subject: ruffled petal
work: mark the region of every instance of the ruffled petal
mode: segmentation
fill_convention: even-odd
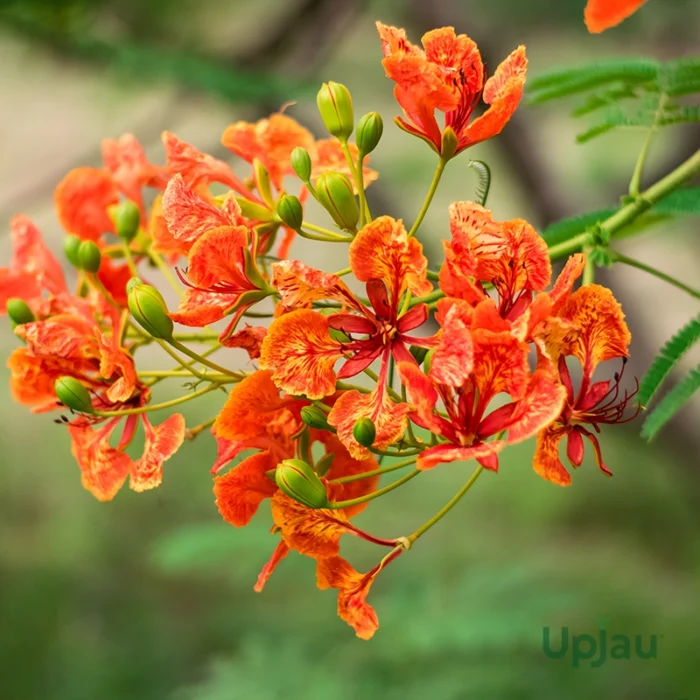
[[[246,278],[244,270],[245,263],[244,252],[248,244],[248,229],[244,227],[221,226],[207,231],[192,246],[189,256],[188,279],[197,287],[201,289],[215,288],[219,285],[227,285],[236,290],[244,291],[257,288]]]
[[[431,379],[446,386],[459,387],[465,384],[474,367],[474,350],[470,331],[461,319],[458,307],[453,307],[448,313],[443,324],[443,328],[439,343],[433,355],[429,374]]]
[[[526,390],[529,378],[528,354],[529,350],[528,345],[519,341],[510,332],[497,332],[481,329],[472,330],[472,337],[474,345],[474,360],[473,381],[479,393],[479,399],[484,409],[493,397],[502,392],[508,393],[512,398],[520,398]]]
[[[104,379],[115,379],[106,392],[107,399],[115,403],[123,403],[129,400],[136,389],[137,379],[133,358],[121,348],[115,345],[112,338],[108,337],[96,327],[95,332],[98,344],[100,356],[100,374]]]
[[[286,557],[290,550],[286,542],[281,541],[274,550],[272,555],[268,561],[263,567],[261,571],[254,587],[255,592],[262,592],[266,583],[281,561]]]
[[[307,309],[297,309],[275,320],[269,329],[262,346],[260,365],[262,369],[274,369],[273,378],[275,384],[290,394],[305,395],[310,399],[319,399],[335,393],[336,376],[333,367],[342,354],[342,345],[330,337],[328,320],[318,312]]]
[[[162,481],[163,464],[174,455],[183,443],[186,430],[184,417],[180,414],[173,414],[160,424],[155,426],[151,425],[147,419],[143,420],[146,436],[144,450],[141,458],[135,461],[131,469],[130,488],[135,491],[140,492],[158,487]]]
[[[571,477],[559,458],[559,443],[568,430],[560,426],[551,426],[538,433],[536,449],[533,462],[534,471],[545,479],[561,486],[571,485]]]
[[[584,13],[585,23],[590,33],[600,33],[619,24],[632,14],[646,2],[646,0],[588,0]]]
[[[267,333],[267,327],[255,327],[246,325],[246,327],[221,340],[222,344],[226,347],[233,348],[240,348],[245,350],[251,360],[259,358],[261,353],[262,343]]]
[[[506,442],[501,439],[486,443],[480,443],[474,446],[462,447],[451,444],[443,444],[429,448],[420,454],[417,461],[417,468],[423,470],[431,469],[439,464],[457,461],[467,461],[473,459],[486,463],[493,462],[492,458],[498,454],[505,446]]]
[[[195,327],[203,327],[221,320],[229,309],[238,301],[240,294],[236,293],[220,293],[207,290],[187,288],[181,298],[177,312],[170,313],[170,317],[176,322],[186,326]]]

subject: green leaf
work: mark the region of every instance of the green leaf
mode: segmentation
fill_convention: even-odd
[[[700,314],[676,333],[663,347],[652,363],[641,383],[638,395],[638,401],[643,406],[647,406],[675,365],[680,359],[700,338]]]
[[[675,96],[686,95],[700,92],[700,57],[690,57],[668,62],[663,64],[659,72],[658,82],[661,89],[669,96]]]
[[[590,212],[561,220],[547,227],[541,234],[548,245],[551,246],[568,240],[576,235],[580,234],[613,215],[618,210],[615,208],[608,208]]]
[[[577,142],[582,143],[586,142],[613,129],[620,127],[638,127],[651,128],[655,122],[655,113],[644,109],[640,110],[635,114],[631,115],[627,114],[619,108],[614,108],[607,112],[603,122],[598,124],[577,136]]]
[[[654,206],[652,211],[659,214],[668,215],[687,215],[700,216],[700,187],[692,187],[678,190],[670,194]]]
[[[635,98],[639,96],[635,88],[628,86],[624,86],[621,88],[612,89],[589,96],[587,102],[572,111],[572,117],[579,117],[584,116],[605,107],[609,107],[624,99]]]
[[[468,166],[477,172],[479,180],[475,194],[475,201],[479,204],[483,206],[486,204],[491,184],[491,172],[490,168],[485,162],[478,160],[470,160],[467,164]]]
[[[652,440],[666,423],[672,418],[700,387],[700,364],[668,393],[646,419],[642,427],[641,436],[648,440]]]
[[[668,126],[676,124],[700,122],[700,107],[696,106],[688,106],[677,109],[672,112],[661,117],[658,122],[658,126]]]
[[[655,87],[660,65],[657,61],[646,59],[625,59],[601,61],[575,68],[559,71],[534,78],[530,81],[528,89],[531,104],[538,104],[555,99],[581,93],[611,83],[620,82],[627,86],[648,84],[650,88]]]

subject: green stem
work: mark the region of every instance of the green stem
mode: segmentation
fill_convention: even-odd
[[[190,370],[164,370],[142,371],[138,373],[140,378],[157,378],[161,379],[168,378],[185,378],[193,376],[191,368]],[[219,374],[211,374],[207,375],[203,374],[198,378],[217,383],[230,383],[238,381],[227,375]]]
[[[114,417],[138,414],[146,413],[168,408],[181,404],[199,397],[214,390],[219,388],[219,384],[213,383],[206,387],[191,394],[179,397],[175,399],[158,404],[148,405],[140,407],[118,411],[95,411],[95,415],[103,417]]]
[[[363,227],[371,218],[366,200],[363,178],[363,169],[361,155],[357,167],[356,167],[348,146],[347,140],[339,139],[340,144],[352,175],[358,194],[359,199],[360,221],[360,227]]]
[[[402,485],[422,472],[416,469],[398,480],[378,490],[364,496],[344,501],[335,502],[330,504],[330,509],[341,509],[356,506],[374,499],[386,494]]]
[[[332,478],[331,483],[340,484],[348,483],[388,473],[414,464],[416,461],[415,457],[414,457],[392,465],[361,473],[339,478],[333,479]]]
[[[445,297],[445,294],[442,290],[438,289],[423,297],[411,299],[409,306],[411,308],[421,303],[430,304],[439,300]]]
[[[461,499],[474,484],[484,468],[480,464],[466,483],[444,507],[429,520],[407,537],[408,542],[412,545],[415,541],[444,517]]]
[[[593,258],[590,253],[590,251],[586,251],[587,255],[585,267],[583,273],[581,282],[582,286],[593,284],[595,280],[595,264]]]
[[[201,364],[225,375],[231,377],[238,379],[242,379],[244,376],[239,373],[233,372],[209,360],[193,351],[187,346],[172,337],[168,342],[174,347],[198,362]]]
[[[138,270],[128,241],[124,241],[122,246],[124,253],[125,259],[128,267],[133,277],[138,277]]]
[[[653,123],[649,130],[641,151],[636,163],[629,187],[629,192],[630,196],[635,197],[639,196],[642,176],[644,168],[654,136],[658,130],[658,122],[666,104],[667,98],[666,94],[660,94],[659,101]]]
[[[160,254],[152,250],[152,248],[147,252],[150,259],[156,266],[164,276],[175,292],[181,297],[184,293],[181,287],[171,269],[167,265]]]
[[[628,257],[621,254],[616,251],[610,251],[612,261],[622,263],[632,267],[636,268],[654,276],[668,283],[700,300],[700,291],[695,289],[672,277],[663,272],[641,262]]]
[[[331,230],[304,221],[302,224],[302,228],[304,228],[332,239],[337,240],[340,242],[352,241],[352,237],[336,233]],[[311,236],[307,232],[297,231],[303,236]],[[326,240],[325,238],[323,239],[316,239],[319,240]]]
[[[441,157],[440,156],[438,163],[433,179],[425,200],[416,220],[408,233],[408,237],[415,235],[421,224],[429,208],[440,181],[446,165],[448,161]]]
[[[191,428],[186,429],[185,435],[185,439],[189,441],[193,440],[203,431],[210,427],[216,422],[217,416],[209,419]]]

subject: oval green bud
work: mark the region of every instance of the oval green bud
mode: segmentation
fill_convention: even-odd
[[[332,430],[327,420],[327,416],[321,409],[314,405],[306,406],[301,409],[301,418],[307,426],[322,430]]]
[[[70,234],[63,239],[63,247],[64,253],[69,262],[75,267],[80,267],[80,264],[78,255],[78,251],[82,242],[78,236]]]
[[[277,213],[282,222],[290,228],[296,231],[301,229],[303,220],[303,209],[299,198],[293,195],[283,195],[279,200],[276,207]]]
[[[88,390],[85,387],[80,381],[73,377],[67,376],[63,376],[56,381],[54,386],[57,397],[62,404],[71,409],[78,412],[83,413],[93,414],[94,411]]]
[[[317,95],[317,104],[323,123],[330,134],[343,141],[347,141],[348,137],[352,134],[354,127],[354,117],[351,94],[345,85],[331,81],[323,84]]]
[[[317,199],[329,213],[337,225],[344,230],[355,231],[359,218],[359,211],[352,184],[346,176],[339,173],[324,173],[317,179],[315,184]]]
[[[127,242],[132,241],[138,233],[141,217],[140,211],[137,205],[133,201],[125,200],[118,205],[114,216],[116,233],[121,238]]]
[[[287,459],[278,464],[275,475],[277,486],[287,495],[294,500],[310,508],[326,508],[329,504],[326,489],[318,476],[310,465],[300,459]]]
[[[99,248],[95,242],[91,241],[82,241],[78,249],[78,267],[86,272],[94,274],[98,272],[101,264],[101,253]]]
[[[356,134],[356,142],[361,156],[367,155],[375,149],[381,139],[383,132],[383,121],[378,112],[370,112],[362,117],[358,123]]]
[[[125,286],[127,294],[136,286],[146,284],[140,278],[136,277],[131,277]]]
[[[31,309],[25,301],[19,298],[9,298],[6,304],[6,310],[8,315],[14,326],[33,322],[37,319]]]
[[[291,154],[291,164],[294,171],[301,180],[306,183],[310,181],[312,169],[312,164],[310,155],[307,150],[302,147],[295,147]]]
[[[131,286],[127,296],[128,306],[131,314],[138,323],[154,338],[166,340],[171,339],[173,332],[173,320],[169,317],[166,303],[159,291],[153,286],[141,283]]]
[[[374,442],[376,435],[376,429],[372,420],[368,417],[363,417],[356,421],[353,427],[353,436],[359,444],[365,447],[371,447]]]

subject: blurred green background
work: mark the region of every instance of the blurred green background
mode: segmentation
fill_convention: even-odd
[[[488,473],[451,515],[380,576],[370,594],[382,626],[372,642],[362,642],[336,617],[334,592],[315,589],[313,561],[293,554],[282,564],[261,596],[251,586],[274,545],[266,506],[248,529],[238,531],[222,522],[213,504],[209,469],[214,456],[213,440],[204,433],[168,463],[162,488],[140,495],[124,489],[111,504],[100,504],[81,488],[67,433],[47,416],[33,416],[10,400],[4,368],[0,412],[0,698],[9,700],[168,699],[176,700],[465,699],[700,700],[700,444],[697,402],[688,406],[651,447],[640,442],[637,423],[603,433],[603,449],[615,478],[604,480],[589,457],[566,491],[540,480],[530,469],[532,444],[508,450],[498,475]],[[355,2],[336,0],[148,0],[5,0],[0,7],[0,213],[4,221],[20,209],[35,219],[56,251],[62,238],[51,206],[53,186],[70,167],[99,163],[99,139],[131,131],[142,140],[154,162],[163,162],[158,135],[164,128],[223,158],[219,135],[231,120],[258,118],[294,100],[290,114],[320,133],[313,100],[319,80],[335,79],[351,87],[358,114],[375,108],[385,116],[386,134],[372,161],[382,177],[372,188],[373,211],[413,218],[435,168],[432,151],[390,125],[397,108],[381,67],[374,20],[406,26],[415,41],[429,27],[451,25],[477,39],[491,69],[519,43],[527,43],[532,76],[579,60],[639,54],[665,59],[697,53],[700,10],[693,0],[653,0],[622,27],[599,37],[588,36],[582,22],[583,0],[444,0]],[[502,137],[469,152],[490,162],[495,177],[489,204],[499,218],[524,216],[541,227],[559,218],[615,203],[625,188],[644,134],[620,131],[583,147],[575,145],[569,103],[522,109]],[[614,269],[601,276],[623,301],[634,337],[632,368],[640,376],[664,340],[697,310],[682,293],[636,271]],[[439,508],[465,480],[469,465],[446,465],[376,502],[358,522],[370,531],[387,537],[407,534]],[[572,668],[571,653],[557,661],[542,653],[543,628],[549,626],[558,645],[560,628],[596,636],[600,620],[608,620],[609,634],[658,636],[658,659],[607,660],[600,668]],[[692,282],[700,273],[697,222],[685,220],[624,243],[623,250]],[[447,228],[446,204],[473,196],[476,175],[458,160],[451,166],[428,219],[427,249],[435,257]],[[676,164],[700,143],[698,130],[681,128],[659,138],[651,155],[650,178]],[[294,252],[313,264],[340,267],[323,248],[299,245]],[[185,412],[191,425],[214,415],[222,400],[208,398]],[[348,541],[348,552],[362,571],[376,563],[376,551]],[[3,357],[17,344],[7,329],[0,338]],[[6,235],[0,242],[3,262],[11,251]]]

